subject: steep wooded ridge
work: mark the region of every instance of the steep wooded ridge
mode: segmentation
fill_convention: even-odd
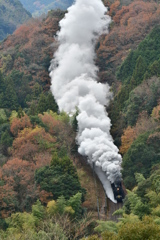
[[[110,26],[110,31],[108,35],[102,35],[96,45],[97,58],[96,62],[99,68],[99,81],[109,83],[114,94],[114,98],[108,110],[113,124],[112,129],[112,134],[123,157],[122,171],[125,187],[129,189],[122,208],[114,213],[121,217],[119,223],[108,221],[95,221],[96,203],[99,199],[100,215],[105,212],[104,194],[100,182],[94,179],[93,174],[83,158],[77,154],[77,147],[74,141],[77,129],[76,115],[70,119],[68,115],[64,113],[59,114],[57,105],[49,90],[50,82],[48,69],[50,62],[57,47],[57,43],[53,37],[59,28],[58,23],[64,16],[64,12],[59,10],[49,12],[45,18],[33,19],[18,28],[15,32],[0,43],[0,178],[0,235],[1,239],[59,239],[83,239],[94,240],[98,239],[123,240],[160,239],[160,154],[159,150],[160,138],[160,27],[160,3],[138,0],[132,1],[104,1],[109,7],[109,13],[112,17],[113,21]],[[103,220],[108,218],[109,216],[103,216]]]
[[[53,9],[57,10],[56,9],[66,10],[69,6],[71,6],[73,2],[73,0],[53,0],[55,1],[49,0],[42,0],[38,1],[32,0],[20,0],[20,1],[26,9],[30,12],[35,16],[35,15],[39,15],[43,13],[47,13],[49,10]]]
[[[26,10],[23,7],[20,1],[18,0],[1,0],[0,3],[0,41],[4,39],[8,34],[12,34],[18,26],[25,22],[30,18],[31,18],[31,14]]]

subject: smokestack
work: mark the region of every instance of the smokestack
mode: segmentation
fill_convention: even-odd
[[[77,107],[79,111],[79,115],[77,116],[78,126],[78,133],[76,139],[79,146],[78,150],[80,154],[88,157],[88,161],[92,167],[94,162],[96,172],[103,185],[107,195],[111,200],[115,202],[112,189],[110,184],[121,178],[120,168],[121,170],[121,156],[118,152],[118,148],[114,145],[112,137],[110,134],[111,123],[104,106],[108,105],[112,96],[109,85],[107,84],[102,84],[97,82],[97,75],[98,69],[95,63],[95,45],[96,41],[101,34],[108,32],[108,27],[111,22],[111,18],[107,15],[106,16],[107,9],[103,4],[101,0],[77,0],[72,6],[68,8],[68,12],[60,22],[60,30],[57,34],[57,39],[59,42],[59,47],[55,54],[50,66],[51,90],[58,104],[60,111],[64,111],[70,114],[74,114]]]

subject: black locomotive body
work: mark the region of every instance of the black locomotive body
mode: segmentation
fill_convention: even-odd
[[[125,194],[124,196],[124,191],[123,190],[121,181],[116,181],[118,182],[115,182],[111,184],[113,191],[115,200],[117,200],[117,202],[122,202],[124,198]]]

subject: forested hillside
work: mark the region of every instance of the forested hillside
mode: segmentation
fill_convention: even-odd
[[[57,0],[53,1],[49,0],[42,0],[38,1],[32,0],[20,0],[20,1],[27,10],[35,16],[42,15],[40,14],[46,13],[50,10],[54,10],[58,9],[65,10],[70,6],[72,5],[73,1],[74,0]]]
[[[4,1],[6,0],[1,0],[0,3],[0,41],[4,39],[8,34],[12,34],[18,26],[25,22],[30,18],[31,18],[31,14],[23,8],[23,7],[20,1],[18,0],[12,0]]]
[[[112,122],[112,136],[123,157],[122,168],[122,174],[125,187],[128,189],[123,208],[114,214],[122,214],[119,223],[108,221],[98,221],[94,214],[97,194],[93,177],[91,172],[77,153],[77,146],[75,142],[77,127],[76,115],[71,118],[64,112],[60,114],[56,103],[50,91],[50,81],[48,69],[53,55],[58,46],[54,36],[59,29],[58,23],[65,16],[62,10],[50,11],[44,19],[33,19],[18,28],[15,32],[0,43],[0,192],[0,239],[83,239],[94,240],[98,239],[125,240],[160,239],[160,153],[159,149],[160,139],[160,3],[140,0],[130,1],[116,1],[104,1],[109,7],[109,13],[112,18],[109,34],[102,35],[96,45],[97,57],[95,61],[99,69],[99,81],[109,83],[114,96],[107,110]],[[102,187],[98,187],[100,193],[102,197]]]

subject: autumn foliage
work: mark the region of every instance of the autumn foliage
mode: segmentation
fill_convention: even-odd
[[[57,129],[62,127],[62,122],[59,121],[54,117],[50,114],[49,113],[45,113],[43,114],[39,114],[39,118],[41,119],[43,123],[47,125],[49,128],[49,133],[51,134],[55,134],[57,130]]]
[[[10,130],[15,137],[17,136],[19,131],[24,129],[25,128],[31,128],[32,126],[32,125],[28,116],[26,115],[23,117],[19,118],[15,117],[12,122],[11,125]]]
[[[152,112],[152,117],[153,117],[155,121],[159,122],[160,120],[160,105],[159,105],[155,107],[154,108]]]
[[[34,170],[35,168],[33,163],[16,158],[10,160],[0,169],[1,189],[0,199],[1,205],[1,211],[2,217],[5,217],[16,210],[16,208],[23,210],[28,206],[26,205],[31,203],[27,202],[27,199],[33,203],[37,196],[37,191],[35,191],[34,180]]]
[[[143,134],[149,130],[150,131],[154,131],[158,126],[157,122],[154,120],[153,116],[156,116],[153,114],[150,118],[147,113],[147,112],[144,111],[143,113],[142,111],[138,118],[135,126],[129,126],[125,129],[124,130],[123,134],[121,137],[121,142],[120,153],[124,155],[127,152],[131,145],[137,138],[140,134]],[[155,114],[157,109],[155,107],[156,111],[155,109],[153,112],[155,111]]]
[[[123,134],[121,138],[121,142],[120,153],[123,154],[127,152],[127,150],[128,150],[135,139],[136,137],[135,129],[130,126],[128,126],[127,129],[125,129]]]
[[[37,126],[33,129],[29,128],[26,128],[19,133],[17,138],[14,140],[13,145],[13,154],[24,159],[30,160],[30,157],[32,160],[32,154],[35,154],[36,151],[38,151],[38,149],[45,150],[43,149],[48,149],[53,146],[55,142],[55,138],[53,137],[48,133],[46,133],[44,129]]]
[[[160,5],[155,2],[151,2],[139,0],[133,0],[129,5],[125,6],[120,6],[120,1],[116,1],[110,6],[110,10],[109,14],[112,16],[113,20],[109,34],[108,34],[100,39],[100,46],[97,51],[98,57],[97,62],[101,70],[101,71],[105,71],[107,77],[110,82],[111,74],[113,72],[112,79],[112,83],[114,79],[114,71],[118,65],[120,65],[125,58],[126,58],[129,53],[129,51],[135,49],[138,45],[153,28],[155,25],[160,23]]]
[[[80,184],[75,169],[71,167],[72,161],[64,166],[64,156],[75,158],[76,165],[84,164],[84,172],[79,170],[82,186],[87,188],[87,200],[83,203],[83,207],[93,210],[96,199],[94,181],[90,181],[89,171],[83,161],[79,161],[75,141],[75,133],[70,124],[70,120],[66,113],[56,114],[58,106],[50,108],[48,102],[53,103],[47,92],[50,86],[50,81],[48,70],[53,54],[57,47],[54,36],[59,28],[58,24],[64,13],[60,11],[50,11],[46,18],[34,19],[18,28],[15,32],[0,43],[0,69],[2,73],[0,99],[3,105],[3,98],[8,90],[4,90],[7,85],[11,91],[7,101],[15,100],[16,104],[4,105],[5,118],[0,126],[0,159],[2,155],[0,174],[0,217],[5,218],[18,211],[30,211],[32,206],[38,198],[45,206],[51,198],[57,200],[57,196],[64,194],[69,198],[72,192],[81,190]],[[115,142],[120,148],[120,152],[123,156],[122,171],[124,183],[129,189],[136,185],[134,173],[141,172],[147,177],[159,161],[160,129],[160,107],[159,102],[160,86],[159,55],[157,54],[159,46],[158,37],[152,38],[144,38],[150,33],[157,37],[158,28],[151,32],[155,25],[160,25],[160,6],[157,2],[137,0],[111,1],[105,0],[106,4],[109,8],[109,14],[112,18],[112,22],[109,27],[109,34],[103,34],[98,41],[96,46],[97,56],[96,63],[100,69],[99,74],[101,82],[107,82],[111,85],[114,94],[113,107],[109,109],[113,126],[112,131]],[[19,104],[24,110],[21,115],[11,113],[10,121],[7,119],[12,108],[18,110]],[[126,67],[118,78],[118,72],[124,64],[123,60],[126,60]],[[135,50],[140,44],[145,57]],[[153,56],[154,62],[149,62],[148,58],[153,58],[150,49],[155,50]],[[1,154],[4,146],[7,150]],[[132,70],[130,70],[131,65],[135,65]],[[134,64],[129,60],[136,60]],[[147,60],[149,65],[144,65]],[[53,156],[57,157],[55,162]],[[144,192],[143,197],[147,198]],[[146,43],[148,47],[145,49]],[[73,189],[77,185],[77,189]]]
[[[19,118],[15,115],[12,119],[11,123],[10,130],[14,137],[13,143],[10,152],[11,155],[7,162],[0,168],[0,205],[1,217],[4,218],[8,216],[13,212],[18,211],[30,210],[32,204],[39,198],[43,204],[47,204],[48,201],[53,198],[53,194],[48,191],[45,191],[45,189],[41,189],[40,185],[36,183],[35,178],[35,171],[45,166],[50,166],[52,158],[53,153],[61,151],[61,147],[68,149],[71,149],[68,147],[74,139],[71,137],[75,136],[71,133],[71,128],[67,128],[70,130],[65,130],[68,123],[59,119],[58,115],[52,113],[44,113],[44,115],[41,114],[36,118],[41,126],[37,123],[32,124],[28,115],[25,115]],[[64,139],[63,136],[63,130],[64,132]]]
[[[50,79],[48,73],[48,69],[51,58],[52,58],[54,49],[50,45],[55,41],[53,36],[55,35],[58,29],[58,24],[59,20],[63,17],[64,13],[59,10],[55,11],[51,11],[46,18],[33,18],[28,22],[22,25],[18,28],[16,30],[13,34],[7,37],[3,42],[0,47],[0,53],[3,55],[4,51],[8,49],[12,49],[12,51],[5,54],[10,57],[9,65],[11,66],[7,68],[7,74],[14,70],[18,70],[25,73],[26,75],[31,74],[34,81],[30,84],[31,89],[37,80],[42,84],[43,84],[44,88],[48,90],[50,83]],[[4,72],[4,58],[2,57],[0,60],[0,67]]]

